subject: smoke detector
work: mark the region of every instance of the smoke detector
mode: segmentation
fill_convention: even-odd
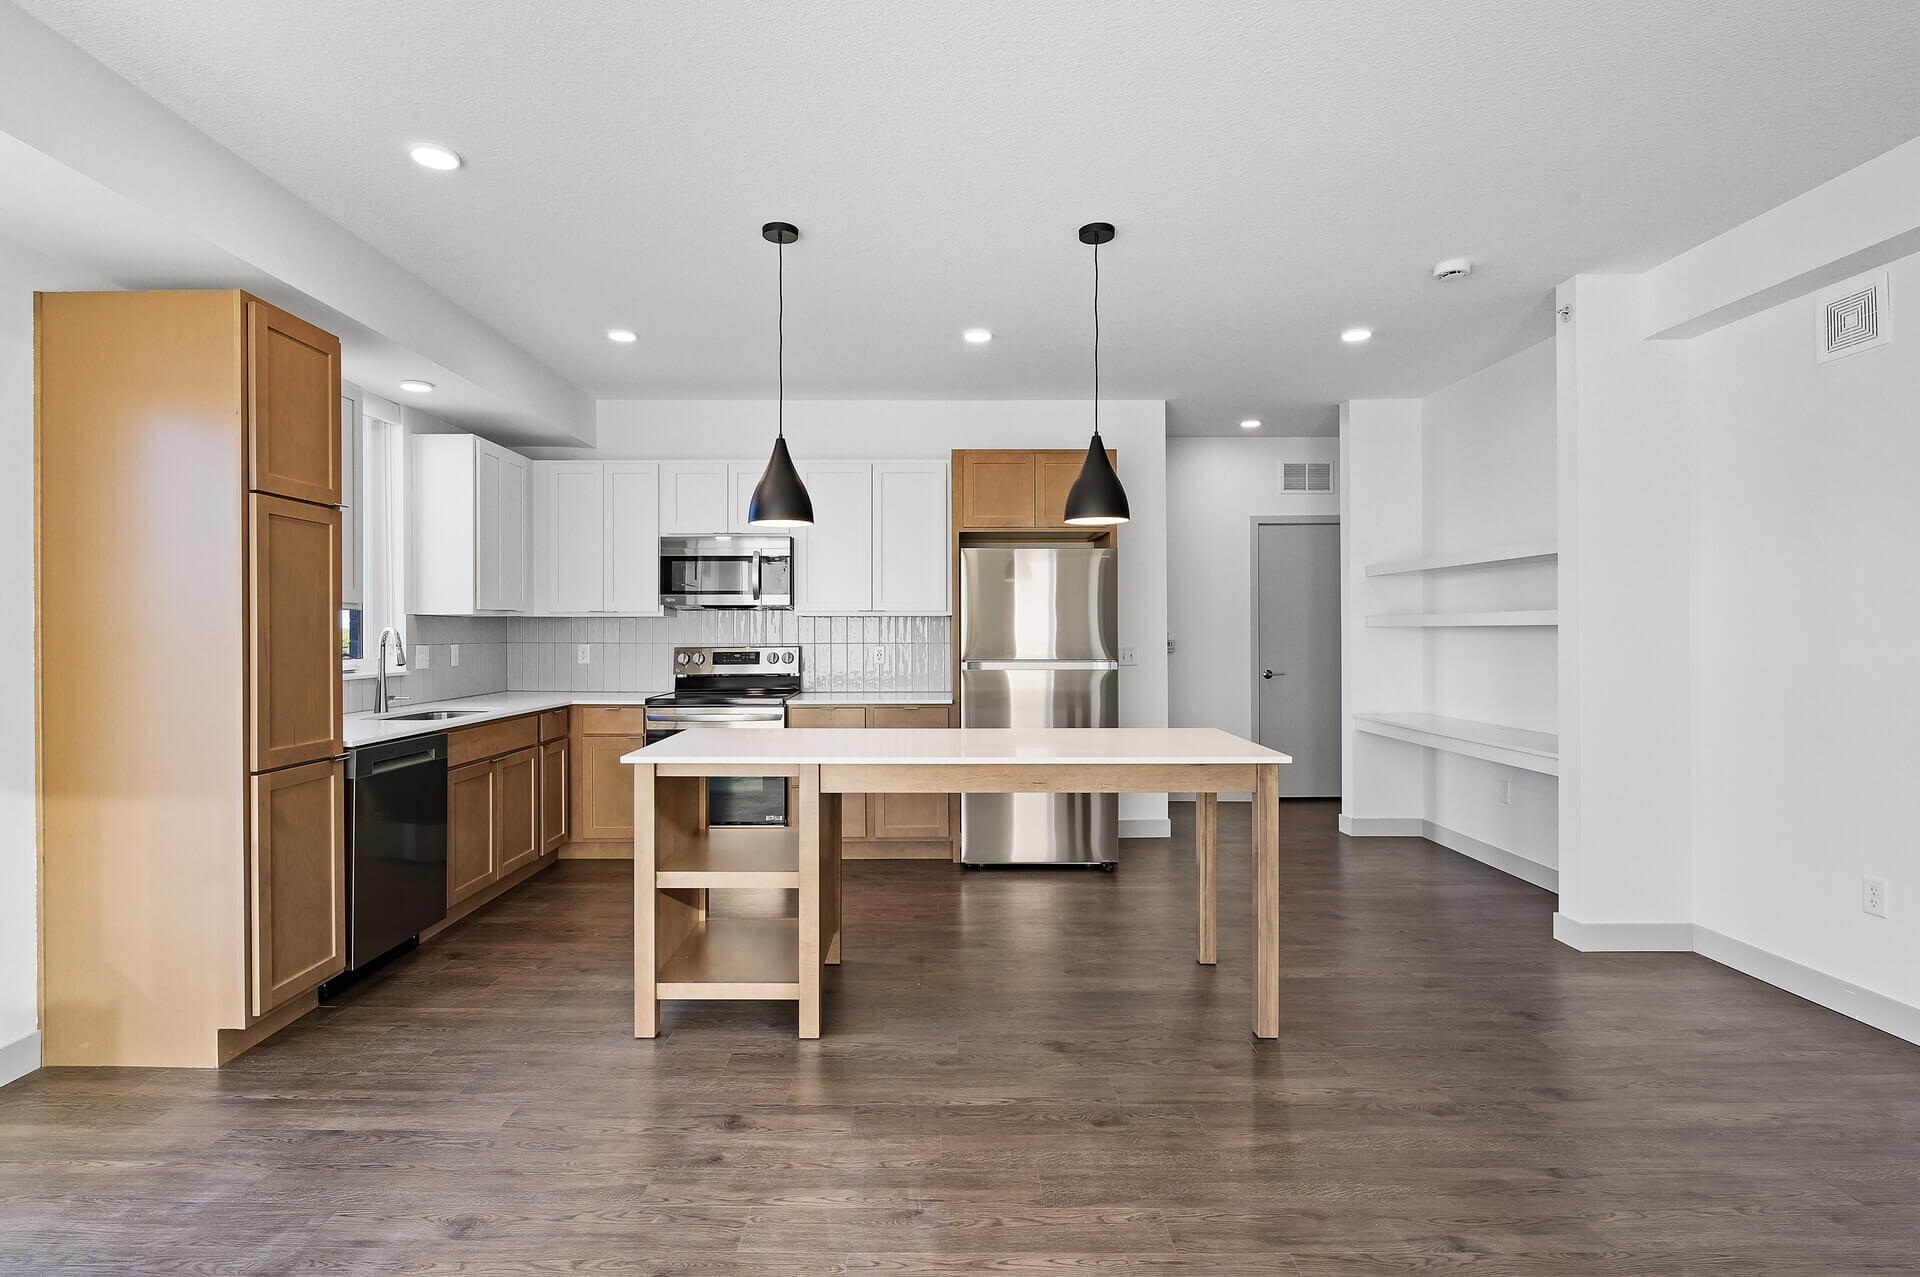
[[[1432,268],[1432,277],[1437,281],[1448,281],[1463,278],[1471,274],[1473,267],[1472,260],[1465,258],[1454,258],[1441,261]]]

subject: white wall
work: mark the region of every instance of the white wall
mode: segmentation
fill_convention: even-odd
[[[33,291],[97,290],[107,285],[79,268],[48,259],[10,241],[0,239],[0,450],[15,460],[0,470],[0,596],[15,601],[0,618],[0,913],[0,1085],[38,1066],[37,869],[34,637],[34,510]]]
[[[1256,591],[1250,574],[1254,515],[1335,515],[1340,511],[1338,494],[1281,493],[1281,465],[1291,461],[1337,461],[1337,438],[1169,438],[1167,445],[1167,488],[1170,633],[1176,648],[1169,658],[1169,724],[1176,726],[1211,726],[1250,739],[1253,731],[1251,610]]]
[[[1555,401],[1555,345],[1551,337],[1427,397],[1422,403],[1424,548],[1428,553],[1465,552],[1518,544],[1553,544],[1556,536]],[[1426,710],[1438,714],[1548,732],[1557,730],[1557,634],[1551,629],[1462,629],[1425,631]],[[1551,869],[1557,864],[1558,783],[1553,777],[1458,755],[1436,754],[1432,760],[1424,820]],[[1556,564],[1545,562],[1442,572],[1427,581],[1427,605],[1435,612],[1551,608],[1556,601]],[[1510,802],[1499,800],[1502,782],[1510,788]]]
[[[1868,990],[1920,1008],[1920,837],[1914,833],[1912,796],[1920,769],[1920,659],[1920,593],[1914,555],[1920,550],[1920,321],[1920,257],[1907,257],[1891,267],[1896,326],[1892,344],[1819,366],[1813,359],[1814,301],[1803,296],[1691,341],[1694,502],[1693,711],[1693,891],[1699,925]],[[1889,880],[1890,917],[1868,917],[1860,906],[1863,874]]]
[[[1086,401],[789,401],[785,411],[789,445],[796,459],[945,459],[956,448],[1086,448],[1092,413]],[[1120,721],[1124,725],[1159,726],[1167,724],[1167,445],[1163,401],[1103,401],[1099,409],[1103,439],[1117,454],[1117,467],[1128,493],[1133,521],[1119,530],[1119,641],[1137,649],[1139,665],[1121,671]],[[762,458],[771,448],[775,409],[771,401],[602,401],[598,406],[596,449],[528,449],[535,458],[591,457],[669,459]],[[1123,833],[1151,836],[1168,830],[1165,795],[1122,795],[1120,806]]]

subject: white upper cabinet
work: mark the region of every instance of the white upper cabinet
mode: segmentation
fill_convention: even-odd
[[[605,464],[590,462],[536,462],[541,498],[540,551],[535,560],[544,576],[544,593],[539,610],[558,615],[577,615],[605,610],[605,549],[606,539]]]
[[[951,481],[948,462],[876,462],[872,464],[872,608],[873,612],[926,615],[949,613],[951,606],[949,578]]]
[[[729,464],[730,512],[728,531],[735,533],[749,533],[775,531],[772,529],[754,529],[747,520],[752,496],[765,469],[764,464],[745,462],[733,462]]]
[[[528,463],[525,458],[475,435],[416,435],[411,442],[409,611],[432,616],[522,611],[528,606],[527,587]]]
[[[731,527],[732,486],[729,462],[659,462],[659,535],[716,535],[726,533]]]
[[[872,608],[872,511],[871,464],[862,462],[814,462],[797,466],[813,503],[815,521],[811,526],[794,529],[797,566],[796,609],[802,612],[827,614],[865,612]]]
[[[654,462],[604,462],[606,526],[605,553],[605,594],[607,611],[630,615],[660,615],[659,583],[660,487],[660,466]]]

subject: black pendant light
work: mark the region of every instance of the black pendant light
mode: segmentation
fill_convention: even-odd
[[[1082,226],[1077,234],[1080,241],[1094,249],[1094,357],[1093,434],[1085,461],[1068,494],[1063,519],[1068,524],[1084,526],[1111,526],[1129,522],[1130,510],[1125,491],[1107,456],[1099,430],[1099,246],[1114,239],[1115,229],[1112,224],[1096,222]]]
[[[779,397],[777,411],[777,433],[770,460],[751,497],[748,509],[748,524],[761,527],[791,527],[812,525],[814,517],[810,496],[794,466],[784,439],[784,247],[800,238],[795,225],[783,222],[769,222],[762,227],[762,237],[778,247],[778,357]]]

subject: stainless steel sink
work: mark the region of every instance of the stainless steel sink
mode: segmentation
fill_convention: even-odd
[[[479,709],[467,710],[435,710],[406,713],[391,713],[382,717],[387,721],[441,721],[486,713],[490,711]]]

